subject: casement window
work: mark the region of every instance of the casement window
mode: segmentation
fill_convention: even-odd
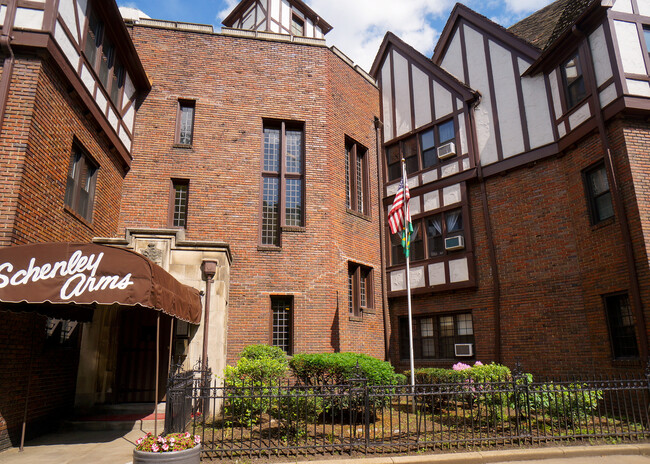
[[[579,54],[577,53],[564,63],[562,64],[561,69],[565,89],[565,93],[567,100],[567,109],[571,109],[586,96],[585,82],[579,56]]]
[[[438,257],[448,254],[453,253],[458,250],[448,250],[446,246],[446,239],[459,236],[463,238],[464,245],[464,226],[462,208],[457,208],[421,218],[413,221],[414,229],[414,233],[411,238],[410,253],[410,260],[413,261]],[[391,264],[396,265],[405,263],[405,258],[401,242],[401,238],[399,234],[391,235]]]
[[[171,227],[186,228],[187,226],[188,208],[189,186],[189,180],[185,179],[172,179],[170,195],[170,215],[169,222]]]
[[[195,101],[191,100],[179,100],[178,103],[177,122],[176,139],[176,143],[183,145],[192,145],[193,138],[195,107]]]
[[[369,173],[367,149],[361,145],[350,140],[346,144],[345,162],[346,174],[346,207],[349,209],[365,215],[370,215],[370,210],[369,201],[370,197],[369,184]]]
[[[116,56],[116,48],[113,43],[102,20],[98,18],[95,12],[89,8],[88,19],[86,27],[84,50],[85,55],[90,68],[94,70],[99,79],[114,105],[119,107],[120,103],[120,99],[123,93],[125,74],[125,70],[121,62]]]
[[[68,347],[72,347],[76,346],[79,336],[80,331],[75,329],[82,326],[78,322],[52,318],[48,318],[46,321],[46,345],[55,345]]]
[[[413,339],[414,359],[456,359],[456,344],[471,344],[473,353],[474,337],[472,316],[470,312],[460,314],[417,317],[413,319]],[[405,316],[399,319],[400,340],[400,359],[409,359],[409,343],[408,320]]]
[[[265,246],[280,246],[280,232],[282,228],[304,227],[304,136],[302,125],[286,122],[269,122],[264,124],[263,134],[264,138],[263,155],[262,181],[261,244]]]
[[[271,296],[272,320],[272,336],[271,344],[280,348],[288,354],[292,354],[293,340],[293,298],[285,296]]]
[[[644,39],[646,47],[646,51],[650,54],[650,26],[645,25],[647,26],[643,26],[643,29]]]
[[[373,308],[373,304],[374,298],[373,293],[372,272],[372,268],[354,263],[348,262],[348,303],[350,315],[358,317],[362,316],[364,310]]]
[[[583,171],[583,178],[591,223],[594,225],[614,216],[611,193],[609,186],[604,162],[601,162]]]
[[[399,179],[401,175],[400,155],[404,156],[406,166],[407,174],[412,174],[420,170],[429,168],[440,163],[441,159],[438,150],[441,146],[447,149],[448,156],[453,156],[454,152],[450,144],[453,143],[455,149],[456,135],[454,120],[451,119],[426,129],[417,134],[403,140],[386,148],[387,176],[388,181]]]
[[[292,14],[291,27],[291,35],[298,36],[304,36],[304,20],[294,13]]]
[[[612,350],[614,358],[637,358],[639,354],[638,349],[635,330],[635,323],[630,304],[629,299],[627,294],[604,296],[604,300]]]
[[[68,172],[64,202],[66,206],[75,212],[89,222],[92,221],[93,206],[96,181],[98,169],[96,164],[82,148],[75,144],[71,155]]]

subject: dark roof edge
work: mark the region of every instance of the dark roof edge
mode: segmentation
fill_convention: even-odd
[[[565,50],[558,50],[568,36],[572,35],[576,25],[584,21],[590,16],[597,13],[600,9],[605,10],[611,8],[613,2],[604,0],[606,1],[596,1],[587,7],[579,17],[575,20],[571,26],[567,26],[564,32],[553,41],[522,75],[523,76],[527,76],[536,74],[540,72],[545,62],[552,56],[563,53]]]
[[[306,4],[301,0],[289,0],[289,3],[293,3],[300,11],[314,23],[314,25],[320,27],[324,35],[331,31],[333,27]],[[232,27],[236,17],[245,11],[255,0],[242,0],[228,15],[222,22],[223,25],[227,27]]]
[[[521,38],[510,32],[502,26],[481,15],[468,7],[460,3],[456,3],[439,39],[435,47],[432,61],[437,64],[441,61],[443,52],[446,49],[457,21],[462,18],[479,27],[503,42],[511,48],[526,56],[532,60],[536,60],[540,54],[540,50]]]
[[[465,84],[430,60],[424,55],[405,42],[393,33],[389,31],[385,35],[370,71],[370,74],[376,81],[379,70],[379,66],[390,45],[401,50],[410,58],[417,62],[418,64],[432,73],[439,79],[463,97],[464,101],[469,101],[479,97],[479,93]]]

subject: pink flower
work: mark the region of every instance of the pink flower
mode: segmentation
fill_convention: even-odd
[[[152,444],[151,448],[153,452],[158,452],[160,448],[154,443],[155,444]]]
[[[195,435],[194,439],[194,443],[198,445],[201,441],[201,437],[199,435]]]
[[[164,451],[168,451],[169,449],[169,445],[166,443],[162,445],[163,452]]]
[[[190,433],[188,432],[185,433],[185,438],[190,438]]]
[[[458,364],[453,365],[452,369],[456,371],[460,371],[464,370],[469,369],[472,367],[468,365],[461,362],[457,363]]]
[[[174,437],[170,437],[169,439],[169,443],[173,446],[175,442],[175,438]]]
[[[140,445],[144,440],[144,438],[142,437],[140,438],[138,438],[135,443],[137,444],[135,445]]]
[[[474,365],[475,366],[483,366],[483,363],[479,361],[476,361]]]
[[[157,441],[162,444],[165,444],[166,442],[165,438],[161,436],[158,436],[158,437]]]

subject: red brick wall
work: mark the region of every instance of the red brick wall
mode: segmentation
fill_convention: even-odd
[[[630,289],[619,219],[611,219],[594,226],[590,224],[581,171],[604,157],[599,135],[594,133],[570,149],[562,157],[554,157],[485,180],[501,288],[501,362],[511,367],[519,360],[526,371],[542,374],[564,374],[582,372],[621,372],[640,367],[639,362],[613,361],[602,295]],[[469,189],[472,235],[475,246],[478,281],[477,289],[432,294],[413,298],[414,315],[469,310],[473,313],[476,359],[484,362],[494,360],[495,309],[492,297],[493,282],[490,267],[480,184],[474,182]],[[644,301],[649,303],[647,261],[635,195],[645,190],[643,182],[633,184],[626,154],[626,142],[629,150],[637,144],[637,156],[631,155],[635,175],[642,178],[647,161],[641,156],[648,143],[647,126],[640,130],[620,120],[609,125],[609,136],[634,242]],[[402,298],[391,300],[392,326],[391,357],[401,368],[408,369],[408,362],[398,362],[398,316],[406,314],[406,301]],[[436,365],[449,367],[453,362],[418,362],[421,366]]]
[[[377,210],[368,221],[345,212],[344,144],[346,134],[369,149],[372,204],[377,204],[376,158],[373,116],[378,114],[378,90],[326,48],[135,26],[131,35],[154,86],[139,109],[136,122],[133,166],[125,181],[120,228],[167,228],[170,177],[190,179],[187,239],[229,242],[233,253],[228,314],[228,358],[231,363],[248,343],[270,343],[270,295],[291,294],[294,298],[294,352],[352,350],[383,357],[383,343]],[[306,226],[303,232],[282,232],[282,251],[259,251],[260,196],[263,117],[304,122],[306,144]],[[375,270],[375,314],[365,314],[362,323],[348,320],[347,259],[371,265]],[[194,143],[191,149],[174,147],[177,99],[196,99]]]

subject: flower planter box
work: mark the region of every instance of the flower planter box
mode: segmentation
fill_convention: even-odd
[[[181,451],[163,452],[150,452],[133,450],[133,464],[173,463],[176,464],[200,464],[200,458],[201,446],[198,445],[193,448]]]

